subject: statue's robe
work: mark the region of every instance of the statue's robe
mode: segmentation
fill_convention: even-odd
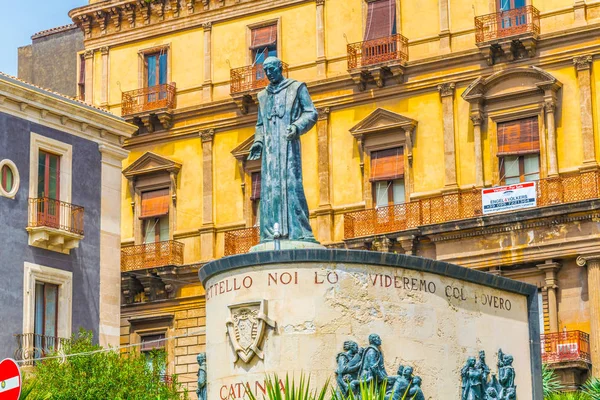
[[[289,142],[286,138],[288,126],[295,125],[299,136],[309,131],[315,124],[318,116],[305,84],[291,79],[285,79],[277,85],[271,84],[258,94],[259,108],[255,137],[255,143],[262,143],[260,221],[260,243],[274,240],[274,224],[279,222],[281,237],[290,240],[316,242],[309,221],[308,207],[303,188],[300,143],[299,137]]]
[[[200,366],[198,372],[197,371],[198,381],[198,387],[196,392],[198,397],[198,400],[207,400],[207,378],[206,367],[204,366]]]

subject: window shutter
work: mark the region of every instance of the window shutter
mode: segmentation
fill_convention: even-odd
[[[250,49],[252,50],[276,44],[277,42],[277,24],[267,26],[253,29],[252,28],[251,35],[251,45]]]
[[[396,32],[396,9],[395,0],[376,0],[368,3],[368,10],[366,27],[364,40],[366,41],[384,37],[388,37],[392,35]]]
[[[538,153],[540,149],[539,140],[539,129],[537,117],[523,119],[500,123],[497,125],[498,135],[498,156],[511,155],[516,155]]]
[[[256,200],[260,199],[261,195],[261,173],[259,172],[253,172],[251,176],[251,190],[252,188],[251,200]]]
[[[164,215],[168,214],[169,210],[169,189],[163,189],[147,192],[142,193],[140,218],[144,218],[155,217]]]
[[[371,181],[392,180],[402,178],[404,175],[404,161],[403,148],[401,147],[371,152]]]

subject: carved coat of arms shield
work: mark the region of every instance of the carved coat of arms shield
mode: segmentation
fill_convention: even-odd
[[[250,362],[256,354],[261,360],[265,357],[260,347],[267,327],[275,328],[275,323],[267,317],[267,300],[261,300],[261,301],[242,303],[228,306],[230,311],[230,317],[226,323],[228,335],[236,356],[235,363],[240,359],[246,363]]]

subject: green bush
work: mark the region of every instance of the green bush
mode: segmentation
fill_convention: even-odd
[[[26,384],[21,399],[34,400],[96,400],[101,399],[124,400],[178,400],[182,397],[178,390],[180,386],[175,375],[171,382],[165,382],[160,372],[166,360],[163,352],[155,352],[152,366],[148,365],[145,357],[136,353],[121,354],[115,350],[105,351],[102,347],[93,344],[92,332],[81,330],[78,335],[66,343],[63,350],[66,357],[49,358],[36,365],[34,376],[25,380]],[[182,395],[187,399],[187,392]]]

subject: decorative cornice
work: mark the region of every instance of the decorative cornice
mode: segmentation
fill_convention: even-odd
[[[208,128],[210,129],[205,129],[200,131],[200,134],[202,143],[212,142],[214,138],[215,130],[212,128]]]
[[[442,98],[445,97],[453,96],[454,94],[456,84],[453,82],[449,82],[451,83],[444,83],[437,86],[437,88]]]
[[[591,70],[591,64],[592,66],[593,59],[592,55],[583,55],[585,56],[581,56],[575,57],[573,59],[573,63],[577,71]]]

